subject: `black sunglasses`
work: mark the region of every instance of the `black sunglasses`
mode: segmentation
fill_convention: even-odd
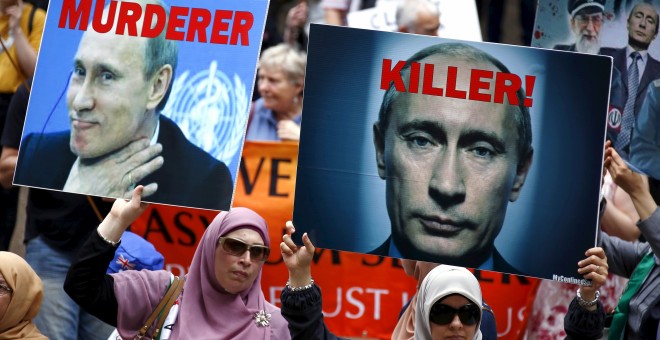
[[[230,237],[219,237],[219,244],[221,244],[224,250],[228,253],[235,256],[242,256],[246,251],[250,251],[250,257],[252,261],[266,261],[270,253],[270,248],[266,246],[262,245],[250,245],[239,239],[234,238]]]
[[[434,323],[440,325],[446,325],[451,323],[455,315],[458,315],[460,320],[463,325],[474,325],[479,322],[481,315],[481,308],[473,304],[467,304],[457,309],[447,305],[436,302],[432,307],[429,316],[429,320]]]

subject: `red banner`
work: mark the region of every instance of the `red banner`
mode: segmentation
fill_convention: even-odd
[[[323,309],[329,329],[336,334],[342,336],[389,339],[401,309],[415,291],[415,281],[404,273],[398,259],[359,254],[326,249],[318,249],[314,258],[312,273],[315,280],[323,292]],[[248,207],[262,215],[268,222],[272,248],[271,256],[263,267],[262,288],[266,298],[276,305],[280,305],[279,297],[289,275],[278,250],[285,222],[292,218],[298,145],[294,143],[245,142],[233,205]],[[133,225],[132,230],[152,242],[165,257],[166,269],[177,275],[186,274],[197,244],[206,227],[218,212],[212,211],[153,205]],[[484,271],[474,271],[482,286],[484,298],[493,309],[496,317],[498,333],[501,339],[518,339],[526,323],[525,306],[538,280],[529,278]]]

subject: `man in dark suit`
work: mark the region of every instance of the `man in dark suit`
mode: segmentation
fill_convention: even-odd
[[[384,244],[374,250],[373,254],[517,273],[494,249],[494,241],[502,227],[509,201],[517,201],[532,162],[531,123],[528,108],[523,105],[524,93],[518,91],[519,105],[503,104],[399,92],[392,81],[383,98],[378,119],[373,128],[378,174],[386,183],[386,199],[392,234]],[[447,70],[437,65],[452,65],[459,69],[458,74],[470,75],[466,70],[477,69],[498,72],[510,72],[501,62],[490,55],[470,45],[449,43],[434,45],[421,50],[411,57],[400,71],[405,82],[409,81],[410,63],[436,64],[437,79],[445,79]],[[468,88],[469,75],[457,79],[456,88]],[[490,85],[488,92],[492,95],[495,87]]]
[[[160,125],[158,142],[162,147],[161,158],[170,160],[144,178],[141,183],[157,183],[157,190],[148,199],[153,202],[218,210],[229,210],[233,187],[230,173],[226,166],[187,140],[176,124],[166,117],[160,115]],[[44,188],[64,189],[69,173],[77,158],[69,147],[70,135],[69,131],[41,135],[29,134],[22,143],[23,152],[30,157],[22,157],[17,165],[16,183],[28,183],[32,186]],[[49,169],[45,173],[42,169]]]
[[[613,57],[614,65],[621,73],[622,88],[624,92],[623,101],[631,108],[636,120],[649,85],[654,80],[660,78],[660,62],[649,55],[648,50],[649,46],[657,36],[658,30],[658,13],[652,5],[647,3],[639,3],[633,7],[627,19],[628,45],[621,48],[601,48],[601,54]],[[623,153],[624,158],[629,152],[629,142],[617,143],[617,138],[622,128],[623,116],[626,112],[618,111],[610,111],[608,118],[608,136]],[[630,71],[634,60],[635,59],[638,84],[634,98],[629,98],[630,86]],[[629,133],[633,126],[627,126]]]
[[[598,54],[600,47],[600,31],[603,21],[604,4],[606,0],[569,0],[567,8],[570,15],[570,27],[576,38],[576,42],[570,45],[555,45],[552,49],[560,50],[593,54]]]
[[[71,131],[26,137],[21,148],[15,180],[19,184],[93,195],[128,199],[137,183],[146,186],[142,195],[152,202],[221,210],[229,210],[234,184],[226,165],[212,157],[188,141],[178,127],[170,120],[160,115],[168,99],[179,52],[174,40],[165,39],[166,29],[155,39],[108,33],[99,33],[90,28],[82,36],[74,60],[74,68],[66,95]]]

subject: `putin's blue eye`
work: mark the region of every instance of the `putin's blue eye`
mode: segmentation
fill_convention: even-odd
[[[493,152],[486,148],[481,147],[473,149],[474,154],[481,157],[488,157],[493,155]]]
[[[421,137],[415,137],[411,138],[412,142],[417,146],[424,147],[428,145],[429,144],[429,140],[425,138]]]
[[[79,66],[75,66],[77,67],[74,67],[73,74],[76,76],[85,76],[85,69]]]
[[[108,72],[102,72],[100,75],[101,80],[106,81],[112,80],[114,79],[114,75],[112,73]]]

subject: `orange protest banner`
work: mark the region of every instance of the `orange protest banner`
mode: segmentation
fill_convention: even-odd
[[[415,293],[416,281],[405,274],[398,259],[318,248],[312,266],[313,277],[323,292],[323,309],[328,327],[333,333],[342,336],[389,339],[401,309]],[[233,204],[253,209],[268,221],[272,249],[271,256],[263,267],[262,288],[267,300],[280,306],[279,296],[289,276],[278,249],[285,223],[292,218],[296,173],[298,144],[292,143],[245,142]],[[132,230],[152,242],[165,257],[166,269],[177,275],[186,274],[197,243],[206,227],[216,215],[215,211],[152,205],[133,225]],[[480,282],[485,300],[493,308],[497,322],[498,335],[502,339],[518,339],[526,324],[525,308],[531,289],[538,280],[493,272],[474,271]]]

